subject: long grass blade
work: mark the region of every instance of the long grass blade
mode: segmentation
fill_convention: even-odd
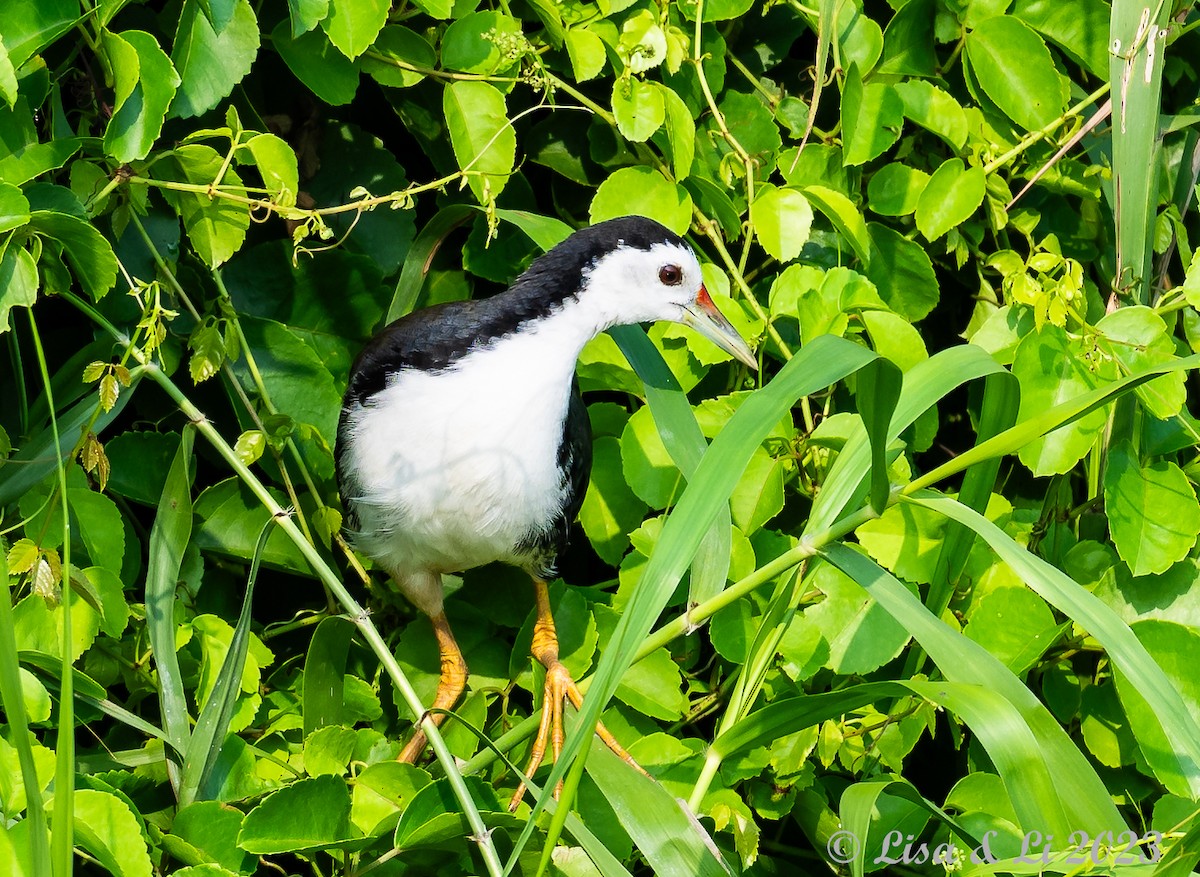
[[[899,368],[886,359],[880,358],[861,369],[857,376],[857,397],[863,425],[868,437],[870,449],[870,504],[876,513],[882,513],[887,503],[890,489],[887,471],[887,452],[891,422],[902,386],[903,376]]]
[[[3,705],[9,728],[9,739],[16,750],[26,795],[26,818],[30,850],[30,862],[37,877],[49,877],[51,870],[49,830],[29,736],[28,722],[21,685],[7,562],[7,552],[0,542],[0,672],[0,701]]]
[[[1095,831],[1120,829],[1124,826],[1102,781],[1046,708],[1012,672],[983,647],[956,632],[930,614],[929,610],[894,577],[862,554],[841,543],[827,547],[822,555],[860,585],[918,641],[950,682],[978,685],[1000,695],[1015,707],[1037,741],[1038,757],[1044,760],[1046,775],[1029,767],[1022,784],[1007,788],[1024,827],[1058,835],[1079,825],[1095,826]]]
[[[668,520],[642,578],[618,624],[594,674],[577,727],[568,735],[561,758],[555,764],[546,786],[553,788],[571,766],[571,781],[577,784],[584,765],[578,754],[641,644],[691,561],[703,535],[711,525],[722,504],[726,504],[752,454],[773,427],[801,397],[823,390],[875,359],[875,354],[856,344],[831,336],[823,336],[806,345],[770,382],[747,399],[712,443]],[[544,803],[540,799],[508,862],[508,870],[515,866]],[[561,821],[557,815],[551,824],[545,857],[561,831]]]
[[[634,325],[611,328],[610,333],[644,385],[647,403],[664,444],[685,480],[691,480],[708,446],[686,395],[656,349],[642,330]],[[688,606],[692,606],[720,592],[726,584],[732,549],[731,513],[727,502],[718,511],[716,518],[702,540],[691,567]]]
[[[1200,798],[1200,728],[1179,693],[1130,628],[1104,603],[1061,571],[1025,549],[984,516],[946,497],[929,492],[905,499],[935,511],[969,527],[989,544],[999,557],[1033,590],[1082,627],[1104,647],[1110,659],[1131,682],[1150,706],[1173,748],[1169,755],[1193,796]]]
[[[992,375],[1009,375],[1004,380],[1015,380],[993,357],[981,348],[971,345],[961,345],[938,353],[906,372],[887,434],[889,442],[893,441],[923,413],[956,388],[972,380]],[[849,507],[857,506],[866,493],[864,482],[870,467],[870,442],[865,429],[860,427],[847,442],[828,474],[820,492],[816,496],[805,531],[808,535],[828,529]]]
[[[442,208],[422,229],[413,241],[405,259],[384,321],[385,325],[410,313],[416,306],[433,258],[451,232],[474,215],[474,210],[470,205],[458,204]]]
[[[146,591],[147,627],[157,674],[160,704],[167,741],[181,756],[186,750],[190,734],[188,709],[176,653],[174,613],[176,589],[184,551],[190,538],[192,521],[189,468],[194,437],[194,430],[184,428],[181,442],[167,475],[159,508],[150,535]],[[178,766],[169,758],[168,770],[175,788],[179,786]]]
[[[268,521],[261,531],[255,548],[239,618],[213,688],[198,718],[188,743],[179,789],[179,800],[181,808],[198,799],[208,800],[214,788],[220,788],[222,778],[215,777],[213,772],[218,760],[236,704],[249,647],[251,611],[253,592],[265,544],[274,527],[273,522]]]

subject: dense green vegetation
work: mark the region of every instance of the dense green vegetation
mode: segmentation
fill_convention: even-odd
[[[1186,404],[1200,345],[1200,269],[1192,264],[1200,154],[1196,14],[1188,2],[1147,6],[1127,0],[786,0],[170,0],[4,0],[0,8],[0,574],[0,872],[17,875],[415,874],[712,875],[874,870],[1189,874],[1200,858],[1200,588],[1199,424]],[[566,662],[588,691],[559,764],[544,769],[527,804],[505,812],[537,720],[540,667],[531,666],[532,588],[519,572],[491,567],[456,578],[447,610],[473,672],[470,690],[418,767],[393,760],[437,682],[437,654],[429,626],[344,546],[330,447],[350,361],[373,330],[421,305],[494,293],[574,227],[632,211],[655,217],[695,243],[714,299],[761,353],[757,375],[677,325],[612,331],[587,347],[578,368],[595,435],[596,466],[571,555],[552,594]],[[587,744],[599,715],[657,782]]]

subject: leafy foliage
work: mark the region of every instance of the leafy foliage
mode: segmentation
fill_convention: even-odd
[[[1191,667],[1200,641],[1197,428],[1187,389],[1200,355],[1200,269],[1195,268],[1197,11],[1188,3],[919,0],[884,4],[735,0],[455,0],[175,0],[6,0],[0,13],[0,505],[0,810],[0,872],[66,875],[80,859],[113,874],[227,877],[271,868],[343,874],[778,874],[825,862],[858,875],[898,864],[984,874],[1055,870],[1189,874],[1200,859],[1200,697]],[[331,451],[341,394],[356,350],[383,324],[420,306],[492,294],[577,226],[631,212],[654,217],[696,244],[712,298],[761,354],[757,376],[682,326],[617,329],[587,345],[578,367],[595,439],[595,466],[573,551],[551,592],[564,660],[587,692],[560,759],[531,778],[532,797],[507,812],[539,715],[540,667],[529,660],[533,592],[515,571],[491,567],[448,579],[448,613],[472,671],[469,690],[419,766],[394,761],[438,682],[434,634],[343,542]],[[651,775],[646,779],[588,741],[599,717]]]

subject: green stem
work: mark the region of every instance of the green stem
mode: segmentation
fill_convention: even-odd
[[[145,374],[166,393],[256,497],[300,552],[315,574],[335,596],[351,621],[369,645],[411,711],[421,717],[420,724],[463,810],[490,875],[500,877],[503,870],[490,834],[457,766],[454,757],[409,681],[366,611],[352,596],[312,543],[306,539],[289,514],[281,507],[263,484],[249,469],[206,417],[158,365],[151,361],[142,361]],[[89,305],[70,292],[62,296],[120,343],[129,344],[109,321]]]
[[[984,172],[989,174],[1006,164],[1034,144],[1048,136],[1061,126],[1065,121],[1080,114],[1110,91],[1110,85],[1106,83],[1097,89],[1073,107],[1069,108],[1060,116],[1042,128],[1028,134],[1010,150],[984,166]]]

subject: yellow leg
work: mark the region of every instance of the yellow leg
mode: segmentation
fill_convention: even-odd
[[[464,657],[455,640],[444,611],[430,617],[440,652],[440,678],[434,702],[428,714],[439,727],[445,717],[444,710],[448,710],[456,704],[466,685],[468,670]],[[422,753],[428,740],[419,726],[398,758],[399,761],[413,763]]]
[[[564,700],[569,700],[578,711],[582,706],[582,696],[568,670],[559,660],[558,642],[551,610],[547,583],[534,577],[537,616],[530,653],[546,668],[542,718],[531,751],[525,775],[532,776],[544,759],[547,742],[550,743],[555,761],[560,757],[564,740],[563,716]],[[645,772],[602,724],[598,723],[595,732],[611,750],[629,764],[641,772]],[[514,794],[509,806],[510,811],[515,810],[524,794],[525,786],[523,782]],[[556,798],[561,789],[561,783],[555,791]]]

